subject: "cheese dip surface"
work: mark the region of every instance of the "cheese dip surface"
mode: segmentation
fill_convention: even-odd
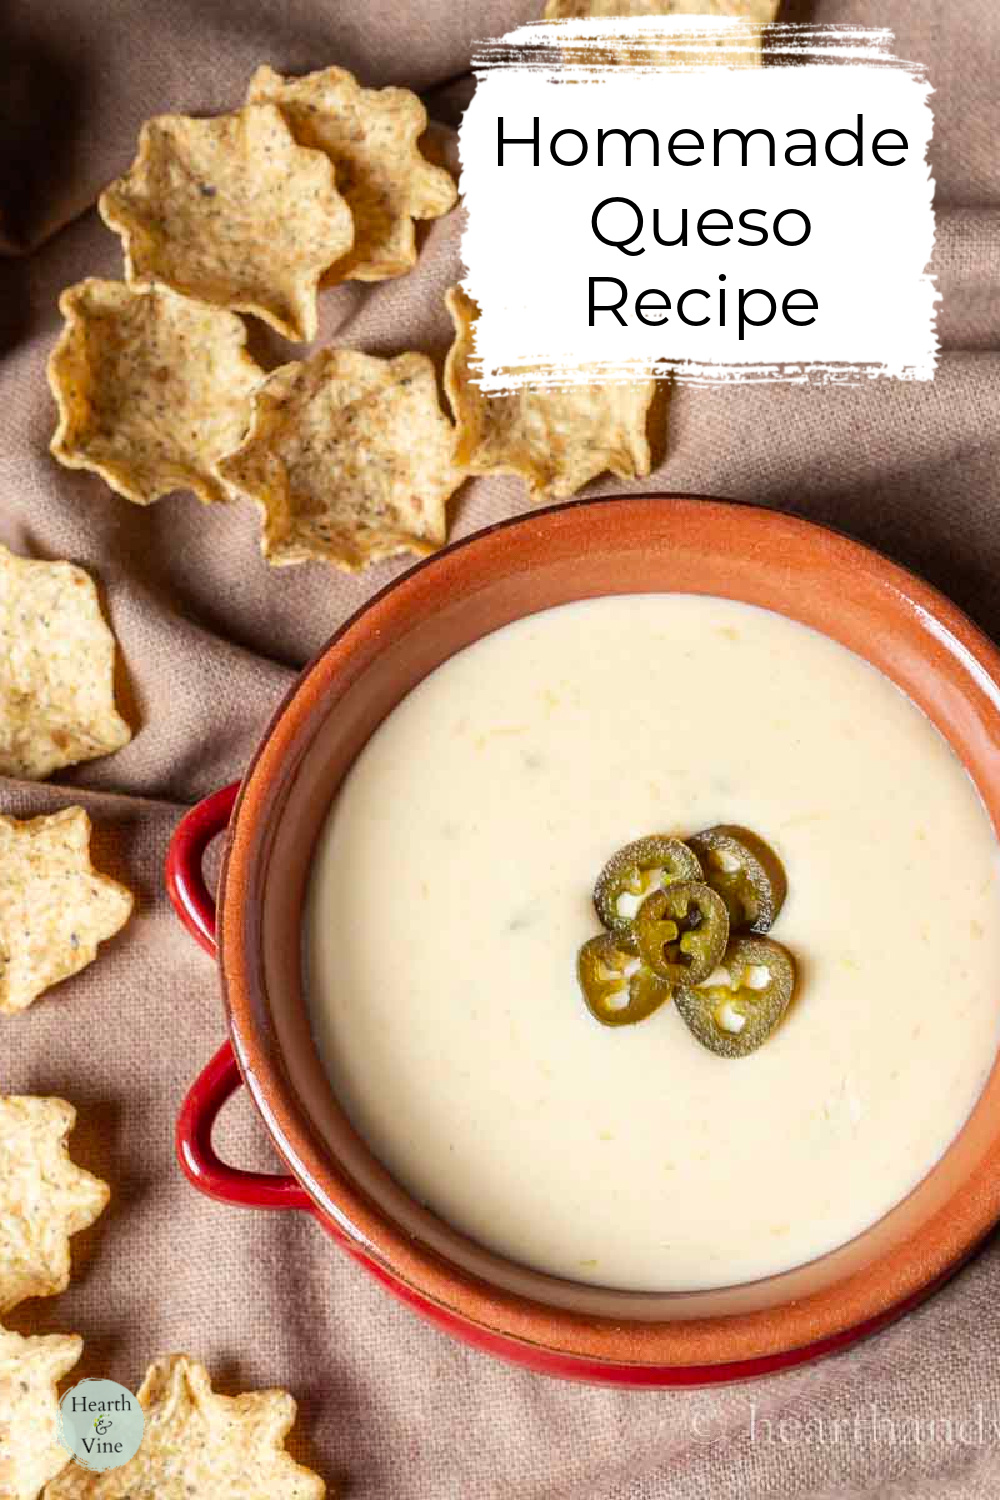
[[[995,1058],[1000,1014],[1000,855],[993,829],[973,784],[945,740],[903,693],[863,660],[816,632],[752,606],[687,595],[629,595],[551,608],[498,631],[453,657],[410,693],[371,738],[344,782],[318,839],[303,926],[308,1001],[315,1038],[335,1091],[353,1124],[398,1182],[456,1228],[511,1259],[566,1278],[625,1290],[693,1290],[747,1281],[796,1266],[847,1241],[893,1207],[933,1166],[968,1116]],[[599,928],[592,903],[593,881],[616,848],[649,833],[691,834],[719,822],[754,828],[780,855],[789,890],[774,936],[794,952],[800,977],[789,1012],[764,1047],[743,1059],[719,1058],[696,1043],[670,1002],[641,1024],[608,1030],[590,1016],[577,985],[576,952]]]

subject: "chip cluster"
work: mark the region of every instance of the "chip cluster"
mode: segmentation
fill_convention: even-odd
[[[350,572],[401,553],[425,555],[446,542],[448,501],[468,475],[513,474],[525,479],[532,499],[567,497],[605,469],[626,480],[650,473],[646,428],[654,381],[535,388],[487,397],[476,383],[473,333],[479,309],[459,286],[446,295],[456,332],[444,379],[453,420],[443,411],[434,364],[426,353],[406,351],[391,359],[329,346],[267,373],[248,352],[245,314],[260,319],[289,341],[316,339],[318,291],[346,281],[378,282],[407,273],[417,261],[416,221],[441,217],[458,198],[452,175],[420,150],[428,119],[419,97],[403,88],[367,89],[337,66],[290,80],[264,65],[253,75],[243,107],[211,119],[166,114],[145,123],[132,167],[100,195],[99,214],[123,242],[125,281],[87,279],[62,294],[63,331],[49,362],[49,380],[59,414],[51,452],[66,467],[95,471],[122,496],[144,506],[177,489],[190,489],[204,501],[249,500],[261,515],[261,553],[276,566],[320,559]]]

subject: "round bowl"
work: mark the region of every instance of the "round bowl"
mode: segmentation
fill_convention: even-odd
[[[817,629],[866,659],[904,690],[950,741],[978,788],[996,829],[1000,819],[1000,654],[960,611],[932,588],[881,556],[824,528],[754,507],[663,495],[570,503],[491,528],[415,567],[359,610],[301,675],[273,718],[239,788],[223,790],[184,819],[171,851],[167,878],[181,917],[204,945],[214,950],[214,912],[199,870],[207,841],[229,822],[218,904],[218,965],[231,1037],[188,1096],[177,1128],[181,1161],[193,1183],[216,1197],[262,1207],[306,1209],[390,1288],[434,1321],[477,1346],[550,1374],[635,1385],[698,1384],[759,1374],[842,1347],[916,1303],[956,1268],[1000,1217],[1000,1069],[995,1065],[974,1112],[943,1158],[908,1197],[862,1235],[824,1257],[769,1279],[712,1291],[669,1294],[622,1293],[561,1281],[504,1260],[464,1238],[405,1194],[373,1157],[339,1108],[312,1041],[302,989],[300,920],[313,846],[337,787],[368,737],[407,692],[448,657],[499,626],[551,606],[600,595],[663,591],[716,595],[768,608]],[[222,1101],[244,1081],[290,1174],[281,1178],[243,1172],[220,1161],[211,1147],[211,1126]]]

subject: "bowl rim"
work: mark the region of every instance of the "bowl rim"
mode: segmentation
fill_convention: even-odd
[[[1000,1122],[987,1152],[938,1212],[890,1252],[838,1284],[781,1306],[680,1321],[625,1322],[551,1306],[487,1282],[412,1238],[337,1167],[317,1138],[275,1051],[260,1032],[253,1013],[254,960],[246,951],[248,877],[258,830],[270,813],[271,770],[280,767],[314,708],[321,677],[331,678],[357,630],[428,586],[428,578],[521,529],[554,528],[571,512],[582,517],[611,515],[621,529],[639,528],[667,505],[678,518],[693,514],[790,539],[805,539],[830,554],[830,565],[863,565],[903,604],[944,633],[993,688],[992,707],[1000,726],[1000,650],[946,595],[881,552],[830,526],[758,505],[685,494],[661,493],[573,500],[503,520],[452,543],[392,580],[354,611],[299,673],[273,712],[245,772],[230,822],[219,879],[218,944],[220,979],[229,1032],[241,1071],[278,1154],[310,1196],[317,1214],[359,1255],[412,1297],[476,1329],[537,1350],[598,1363],[652,1367],[723,1364],[764,1359],[821,1342],[885,1316],[890,1308],[914,1301],[961,1264],[1000,1218]],[[959,754],[962,743],[945,734]]]

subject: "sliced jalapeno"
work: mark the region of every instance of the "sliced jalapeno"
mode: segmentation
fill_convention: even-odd
[[[689,841],[702,866],[704,879],[722,898],[727,906],[731,929],[736,932],[766,933],[774,923],[785,899],[787,888],[785,872],[778,857],[768,845],[753,832],[739,827],[720,825],[697,834]]]
[[[578,956],[578,979],[588,1008],[593,1016],[605,1026],[620,1026],[634,1024],[652,1015],[670,996],[670,986],[652,973],[636,955],[622,948],[611,934],[604,933],[583,944]]]
[[[680,839],[655,835],[631,843],[620,850],[608,861],[597,880],[594,891],[594,904],[599,919],[608,930],[626,943],[630,951],[635,951],[635,919],[640,905],[650,893],[679,881],[701,881],[701,867],[695,854]]]
[[[722,958],[729,938],[729,922],[725,903],[717,893],[701,881],[682,881],[655,891],[645,899],[636,916],[636,937],[639,955],[654,974],[672,985],[682,982],[695,983],[710,976]]]
[[[719,982],[712,975],[709,983],[677,986],[674,997],[677,1009],[694,1037],[712,1052],[727,1058],[744,1057],[759,1048],[771,1035],[781,1020],[793,995],[795,980],[795,964],[788,951],[769,938],[736,937],[730,946],[722,962]]]

